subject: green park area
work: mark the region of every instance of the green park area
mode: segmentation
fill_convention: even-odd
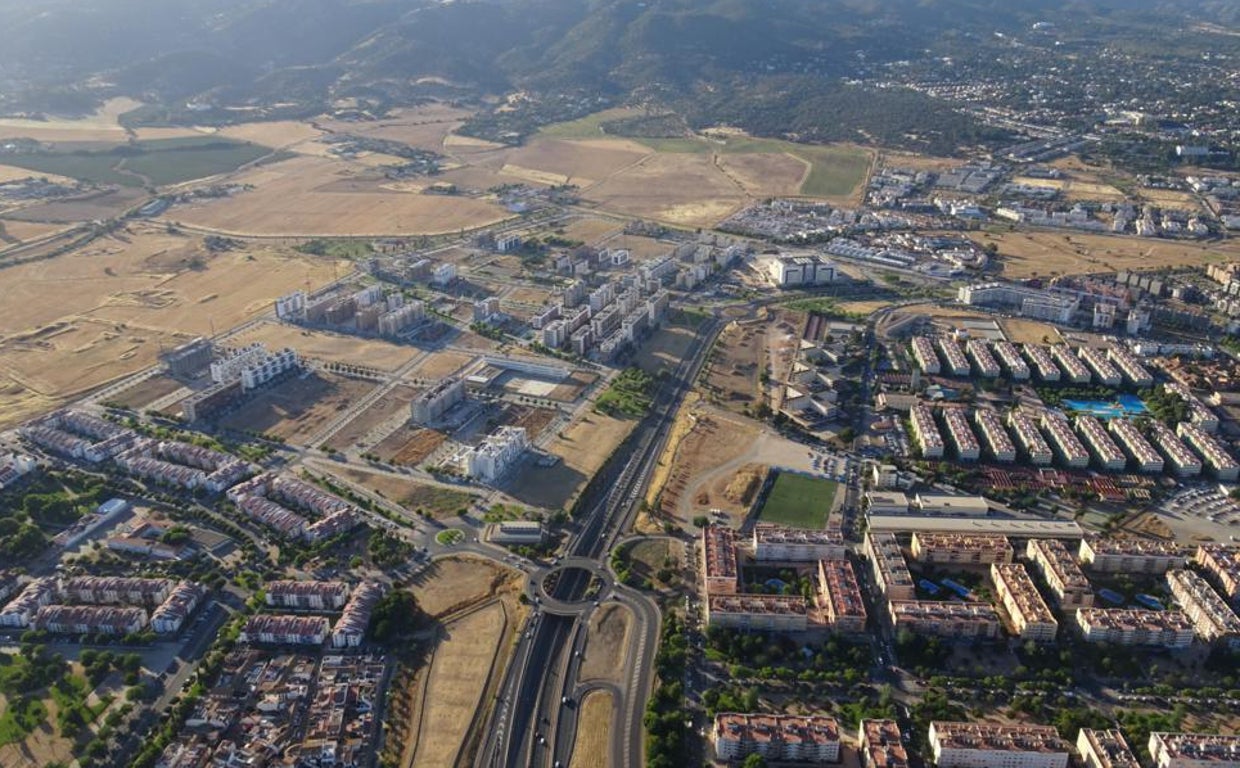
[[[779,473],[759,513],[760,521],[806,529],[824,529],[839,485],[833,481],[785,473]]]
[[[155,186],[164,186],[233,171],[246,164],[271,154],[271,150],[251,143],[216,137],[205,136],[132,142],[127,144],[88,143],[63,146],[31,153],[7,155],[4,164],[27,169],[34,172],[64,176],[102,185],[141,186],[146,183]]]

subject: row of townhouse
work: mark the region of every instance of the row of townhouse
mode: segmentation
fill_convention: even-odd
[[[978,408],[974,413],[974,419],[989,450],[994,459],[1001,462],[1011,462],[1016,460],[1016,451],[1015,446],[1003,425],[1001,418],[995,410],[988,408]]]
[[[1045,411],[1040,420],[1040,424],[1045,431],[1053,447],[1060,462],[1065,466],[1076,469],[1085,469],[1089,463],[1089,454],[1074,433],[1067,420],[1049,411]]]
[[[970,339],[966,344],[967,351],[977,368],[979,375],[985,378],[995,378],[1000,375],[1001,369],[990,351],[986,342],[981,339]]]
[[[1026,358],[1032,366],[1038,378],[1045,382],[1058,382],[1061,377],[1060,369],[1055,363],[1051,355],[1044,346],[1026,343],[1021,347]]]
[[[1209,434],[1199,426],[1182,421],[1177,427],[1177,435],[1185,441],[1202,458],[1204,465],[1220,480],[1226,482],[1235,481],[1240,475],[1240,464]]]
[[[1099,419],[1089,414],[1080,414],[1075,418],[1075,423],[1077,432],[1088,447],[1095,461],[1103,468],[1110,471],[1121,471],[1127,466],[1127,457],[1110,437]]]
[[[1030,379],[1031,373],[1029,366],[1022,358],[1016,347],[1011,343],[1005,340],[1000,340],[993,343],[993,351],[1008,374],[1009,378],[1015,381],[1026,381]]]
[[[1078,347],[1078,356],[1092,372],[1095,378],[1102,384],[1109,387],[1118,387],[1122,382],[1123,378],[1120,372],[1110,361],[1106,352],[1101,349],[1086,346]]]
[[[958,459],[962,461],[975,461],[980,458],[980,446],[968,423],[964,409],[958,408],[949,408],[942,411],[946,428],[957,454]]]
[[[1132,459],[1140,472],[1147,473],[1161,473],[1164,467],[1164,460],[1145,438],[1134,424],[1126,419],[1110,419],[1108,427],[1112,434]]]

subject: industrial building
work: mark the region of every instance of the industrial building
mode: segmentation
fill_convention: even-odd
[[[769,280],[777,287],[784,288],[830,284],[837,280],[836,263],[817,254],[805,255],[780,255],[763,259],[763,268]]]

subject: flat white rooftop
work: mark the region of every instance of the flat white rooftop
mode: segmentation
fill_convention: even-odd
[[[937,516],[871,515],[868,519],[868,530],[876,533],[885,532],[934,532],[968,534],[992,534],[1018,537],[1039,538],[1080,539],[1084,537],[1084,531],[1078,523],[1071,521],[1053,521],[1007,518],[953,518]]]

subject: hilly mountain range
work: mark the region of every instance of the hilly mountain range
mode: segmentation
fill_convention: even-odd
[[[918,59],[966,39],[1026,29],[1036,21],[1109,24],[1119,31],[1180,27],[1188,18],[1226,25],[1240,18],[1236,3],[1221,0],[895,0],[342,0],[39,0],[0,0],[0,111],[83,113],[110,95],[129,95],[154,106],[134,118],[145,121],[209,121],[213,116],[184,112],[187,101],[218,106],[278,106],[279,114],[312,114],[343,98],[357,98],[381,108],[430,96],[469,100],[521,91],[539,95],[562,117],[567,104],[653,103],[678,110],[692,122],[706,113],[724,120],[737,93],[743,92],[746,115],[763,108],[797,134],[798,112],[815,112],[813,101],[839,93],[841,80],[858,77],[882,62]]]

